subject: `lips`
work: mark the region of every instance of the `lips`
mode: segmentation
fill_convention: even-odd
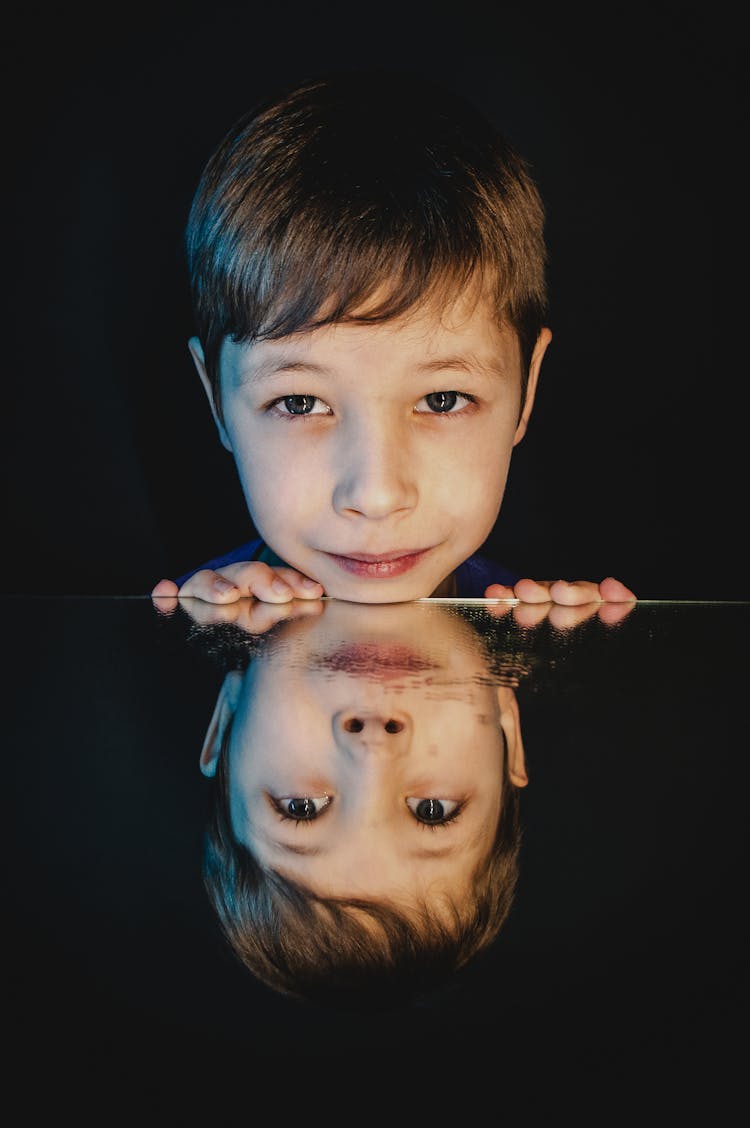
[[[325,554],[344,571],[361,578],[376,579],[386,579],[403,575],[417,566],[431,549],[401,550],[379,554],[359,553],[355,555],[339,555],[331,553]]]
[[[375,680],[387,680],[409,674],[415,674],[439,668],[428,657],[403,644],[389,643],[362,642],[342,645],[330,653],[313,657],[310,665],[334,672],[343,672],[357,676],[365,676]]]

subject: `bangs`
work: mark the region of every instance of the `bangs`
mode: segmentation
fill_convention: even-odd
[[[267,201],[253,201],[252,216],[243,214],[247,200],[218,232],[210,252],[214,285],[202,286],[200,263],[196,263],[193,279],[199,322],[240,343],[276,339],[329,324],[345,322],[374,323],[395,319],[431,302],[452,305],[459,296],[486,294],[494,304],[511,308],[519,287],[518,270],[514,270],[504,234],[492,215],[477,216],[476,209],[454,207],[450,219],[438,209],[446,201],[397,199],[394,192],[381,199],[338,198],[336,205],[310,198],[304,206],[257,218]]]

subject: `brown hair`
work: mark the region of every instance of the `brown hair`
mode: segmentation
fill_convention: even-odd
[[[492,299],[499,323],[510,325],[519,335],[524,391],[531,355],[547,313],[543,203],[525,162],[478,110],[453,92],[395,71],[337,72],[304,82],[261,103],[237,121],[209,159],[194,196],[186,230],[186,249],[194,314],[217,409],[221,413],[219,359],[223,340],[248,341],[277,338],[324,324],[345,321],[378,322],[402,315],[427,299],[454,299],[471,284]]]

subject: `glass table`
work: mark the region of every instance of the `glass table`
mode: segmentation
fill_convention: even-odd
[[[641,1083],[722,1090],[744,1062],[746,1009],[748,603],[638,603],[623,614],[605,605],[574,615],[510,603],[439,601],[372,607],[326,601],[277,609],[246,602],[228,609],[138,598],[13,598],[4,599],[12,838],[5,855],[10,989],[6,1007],[16,1069],[85,1069],[102,1079],[136,1059],[138,1072],[170,1053],[197,1066],[206,1056],[254,1062],[344,1061],[384,1049],[409,1062],[490,1062],[527,1087],[565,1078],[598,1078],[608,1091]]]

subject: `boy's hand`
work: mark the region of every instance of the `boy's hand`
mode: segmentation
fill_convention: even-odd
[[[515,598],[527,603],[540,603],[551,602],[569,606],[576,606],[592,602],[628,603],[637,601],[635,594],[619,581],[610,576],[599,583],[588,581],[536,581],[524,578],[520,580],[512,587],[499,584],[490,585],[485,592],[485,598]]]
[[[521,626],[533,626],[547,618],[553,626],[563,629],[573,627],[595,615],[605,624],[614,625],[624,619],[631,611],[636,601],[636,595],[618,580],[608,576],[599,584],[588,581],[537,581],[522,579],[512,587],[499,584],[490,585],[485,592],[485,598],[518,601],[513,608],[513,617]],[[510,603],[497,611],[500,616],[512,608]]]
[[[221,571],[203,570],[197,572],[180,587],[173,581],[165,579],[156,584],[151,593],[151,597],[195,597],[206,602],[225,605],[250,596],[267,603],[285,603],[295,599],[320,599],[324,593],[322,585],[289,567],[273,567],[261,561],[240,562],[223,567]]]

